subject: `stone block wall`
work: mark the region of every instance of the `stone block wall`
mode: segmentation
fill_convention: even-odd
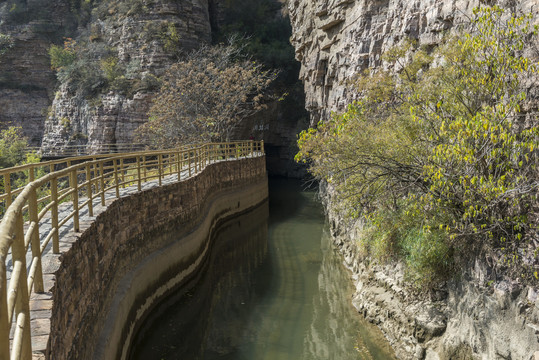
[[[204,260],[211,230],[219,221],[254,207],[267,198],[267,179],[265,169],[265,157],[212,164],[194,178],[159,188],[150,189],[125,198],[118,199],[108,207],[107,211],[99,215],[68,252],[62,255],[60,267],[56,274],[56,283],[53,290],[53,306],[51,320],[51,329],[47,357],[53,359],[84,359],[99,358],[108,359],[125,357],[132,336],[137,324],[147,311],[163,296],[196,274],[197,266]]]

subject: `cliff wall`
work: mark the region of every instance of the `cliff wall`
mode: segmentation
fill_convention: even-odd
[[[91,152],[114,148],[103,144],[130,144],[136,141],[135,130],[148,120],[148,113],[153,97],[160,85],[160,77],[169,66],[179,60],[183,54],[213,40],[223,41],[229,28],[245,25],[245,29],[238,29],[249,34],[256,30],[263,37],[262,25],[255,22],[247,26],[243,17],[251,5],[238,0],[224,3],[220,0],[93,0],[11,0],[0,3],[0,129],[14,124],[20,126],[32,146],[41,146],[44,154],[60,153],[70,145],[88,145]],[[268,168],[272,174],[301,177],[305,169],[291,160],[296,152],[296,134],[308,126],[308,116],[303,110],[303,93],[299,84],[293,82],[299,67],[285,63],[286,71],[275,91],[280,98],[285,92],[284,100],[268,104],[268,109],[245,121],[237,130],[235,138],[265,140],[268,150]],[[256,45],[266,47],[263,52],[269,60],[268,67],[282,67],[280,63],[275,65],[272,61],[293,56],[293,51],[286,41],[289,28],[281,26],[274,37]],[[76,61],[62,69],[52,70],[48,52],[53,44],[63,49],[65,43],[76,51]],[[278,21],[287,23],[280,12],[281,2],[273,0],[269,10],[259,4],[259,8],[272,13]],[[270,40],[282,33],[284,37],[281,45],[275,47]],[[6,50],[3,35],[7,35],[12,43]]]
[[[327,119],[332,111],[341,111],[357,96],[346,83],[356,74],[368,68],[382,66],[381,54],[406,38],[416,39],[420,45],[434,46],[439,42],[444,34],[458,24],[463,23],[480,1],[474,0],[290,0],[288,4],[289,15],[293,28],[292,43],[296,50],[296,59],[301,62],[300,78],[304,83],[306,98],[306,108],[311,112],[311,125],[315,125],[319,120]],[[535,0],[527,0],[519,2],[499,1],[502,6],[514,6],[526,13],[539,12],[539,2]]]
[[[49,1],[31,0],[26,2],[8,1],[0,4],[0,33],[10,38],[10,45],[3,49],[3,53],[0,57],[0,127],[4,128],[11,125],[22,127],[24,134],[32,146],[39,146],[43,135],[45,114],[51,102],[56,81],[55,74],[50,68],[50,62],[47,52],[51,42],[56,41],[61,38],[65,31],[72,26],[73,15],[66,0],[53,0]]]
[[[539,292],[537,287],[522,286],[519,282],[500,276],[494,278],[490,267],[477,261],[445,284],[431,292],[425,292],[410,286],[406,279],[404,265],[398,262],[380,263],[362,255],[358,246],[362,231],[361,224],[349,224],[340,213],[329,210],[328,215],[335,246],[344,254],[344,263],[351,271],[356,290],[352,302],[356,308],[367,320],[380,328],[400,359],[425,359],[429,360],[470,359],[499,360],[504,359],[535,360],[539,358]],[[331,190],[323,186],[322,195],[327,209],[331,209]]]
[[[133,142],[135,129],[146,121],[152,97],[158,87],[158,79],[166,68],[175,62],[179,53],[189,51],[211,41],[211,32],[209,6],[208,0],[195,0],[177,1],[161,0],[157,1],[105,2],[94,8],[90,22],[80,30],[77,45],[80,52],[88,52],[88,71],[92,71],[92,66],[103,67],[108,65],[102,61],[108,61],[112,71],[119,73],[110,75],[110,79],[99,79],[98,71],[94,74],[81,72],[73,74],[61,84],[53,100],[51,109],[46,119],[42,147],[44,151],[69,145],[87,144],[97,151],[102,144],[128,144]],[[102,88],[106,81],[110,82],[105,92]],[[83,61],[85,54],[79,54],[79,61]]]
[[[344,253],[346,265],[352,270],[356,291],[353,302],[357,309],[370,321],[380,327],[401,359],[539,359],[539,304],[537,287],[523,287],[516,281],[499,276],[492,276],[491,270],[486,264],[476,263],[463,270],[462,274],[431,294],[426,294],[410,288],[404,277],[404,266],[398,263],[380,264],[361,256],[356,244],[361,234],[361,224],[348,224],[341,214],[329,211],[329,217],[336,246]],[[421,46],[433,47],[439,43],[444,33],[465,22],[474,7],[479,5],[479,1],[452,0],[448,1],[382,0],[289,0],[288,5],[293,31],[291,41],[296,50],[296,58],[302,63],[300,77],[303,81],[306,95],[306,107],[311,113],[310,124],[314,126],[321,120],[327,120],[332,111],[342,111],[357,96],[348,84],[354,75],[366,69],[384,66],[380,55],[405,38],[416,39]],[[526,13],[539,13],[539,1],[531,0],[519,2],[498,2],[501,6],[516,7]],[[321,195],[327,209],[331,209],[331,188],[326,188]]]

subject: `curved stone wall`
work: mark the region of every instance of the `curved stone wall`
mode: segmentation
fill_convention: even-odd
[[[220,221],[248,210],[266,200],[268,193],[264,157],[210,164],[203,172],[188,180],[141,192],[129,197],[119,199],[112,203],[105,212],[99,215],[68,252],[62,255],[60,268],[56,273],[56,282],[53,292],[53,304],[47,357],[55,359],[119,359],[125,357],[137,324],[160,298],[195,276],[208,251],[211,232]]]

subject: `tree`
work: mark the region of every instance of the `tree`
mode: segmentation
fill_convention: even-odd
[[[139,129],[139,134],[158,147],[169,147],[188,142],[199,141],[222,140],[229,139],[235,127],[245,118],[252,115],[264,107],[264,91],[276,77],[276,73],[268,70],[263,70],[262,65],[248,59],[243,56],[239,47],[232,45],[204,46],[170,67],[162,78],[162,86],[154,99],[150,112],[150,120]]]
[[[19,127],[12,126],[5,129],[0,132],[0,168],[12,167],[26,162],[27,158],[27,150],[28,144],[27,139],[22,136],[22,129]],[[34,160],[29,162],[35,162]]]
[[[365,218],[389,255],[403,257],[415,272],[415,280],[435,282],[455,258],[463,259],[470,254],[482,254],[494,259],[498,266],[506,266],[518,270],[520,275],[533,279],[532,272],[534,247],[531,243],[539,224],[534,214],[538,192],[536,153],[539,137],[539,115],[530,105],[529,94],[533,80],[537,78],[537,65],[525,55],[526,46],[537,31],[529,25],[530,17],[504,13],[499,7],[475,9],[470,33],[446,38],[443,44],[431,53],[409,43],[385,54],[388,68],[399,69],[396,76],[387,71],[370,72],[360,75],[356,83],[363,97],[361,101],[351,105],[345,114],[335,116],[329,121],[300,135],[297,159],[310,162],[312,174],[333,184],[340,204],[351,218]]]

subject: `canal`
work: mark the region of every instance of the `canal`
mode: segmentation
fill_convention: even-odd
[[[190,284],[164,300],[145,321],[138,332],[129,355],[132,360],[152,359],[259,360],[290,360],[305,359],[322,360],[393,359],[394,355],[389,345],[377,328],[363,320],[352,307],[350,299],[353,291],[347,270],[342,265],[342,257],[333,249],[322,210],[314,190],[305,190],[299,181],[283,179],[270,179],[270,200],[253,211],[223,223],[214,237],[212,250],[203,270]]]

